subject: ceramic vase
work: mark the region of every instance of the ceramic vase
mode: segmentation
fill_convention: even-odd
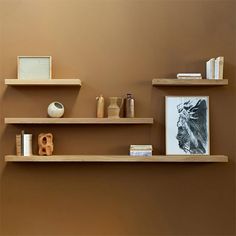
[[[62,104],[59,102],[52,102],[48,107],[48,113],[49,117],[55,118],[59,118],[63,116],[64,112],[64,108],[63,104]]]
[[[123,98],[119,97],[111,97],[109,98],[110,102],[110,103],[108,107],[108,118],[120,118],[120,111],[123,104]],[[120,101],[120,105],[118,104]]]

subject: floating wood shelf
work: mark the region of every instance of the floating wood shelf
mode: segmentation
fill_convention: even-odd
[[[213,79],[212,80],[208,79],[173,79],[161,78],[157,78],[152,80],[152,85],[155,86],[219,86],[228,85],[228,80],[226,79],[219,80]]]
[[[5,162],[204,162],[202,163],[209,162],[228,162],[228,157],[223,155],[211,155],[207,156],[201,155],[197,156],[195,155],[189,155],[175,156],[177,155],[169,156],[161,156],[143,157],[139,157],[120,155],[65,155],[43,156],[32,156],[28,157],[11,155],[5,155]]]
[[[38,80],[29,80],[11,79],[5,79],[5,83],[6,85],[15,86],[81,86],[81,84],[82,84],[80,79],[56,79]]]
[[[154,120],[153,118],[120,118],[116,119],[104,118],[5,118],[5,124],[153,124]]]

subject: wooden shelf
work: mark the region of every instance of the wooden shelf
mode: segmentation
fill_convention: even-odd
[[[5,118],[5,124],[153,124],[154,120],[153,118],[120,118],[116,119],[104,118]]]
[[[81,84],[82,84],[80,79],[56,79],[38,80],[29,80],[11,79],[5,79],[5,85],[16,86],[81,86]]]
[[[201,162],[205,163],[214,162],[228,162],[228,157],[223,155],[198,156],[194,155],[170,156],[161,156],[143,157],[139,157],[120,155],[65,155],[43,156],[32,156],[28,157],[11,155],[5,155],[5,162],[185,162]]]
[[[157,78],[152,80],[152,85],[155,86],[219,86],[228,85],[228,80],[226,79],[220,80],[198,79],[180,79],[172,78],[174,79],[161,78]]]

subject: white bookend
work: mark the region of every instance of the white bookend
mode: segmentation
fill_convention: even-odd
[[[206,78],[209,79],[214,79],[215,77],[215,60],[216,59],[212,58],[210,60],[206,62]]]
[[[223,79],[223,73],[224,61],[224,57],[217,57],[215,61],[215,79]]]

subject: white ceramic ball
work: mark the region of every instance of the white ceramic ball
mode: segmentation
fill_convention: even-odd
[[[52,102],[50,105],[49,103],[48,109],[48,113],[49,117],[55,118],[59,118],[63,116],[64,112],[64,108],[63,104],[62,104],[59,102],[55,101],[56,102]]]

